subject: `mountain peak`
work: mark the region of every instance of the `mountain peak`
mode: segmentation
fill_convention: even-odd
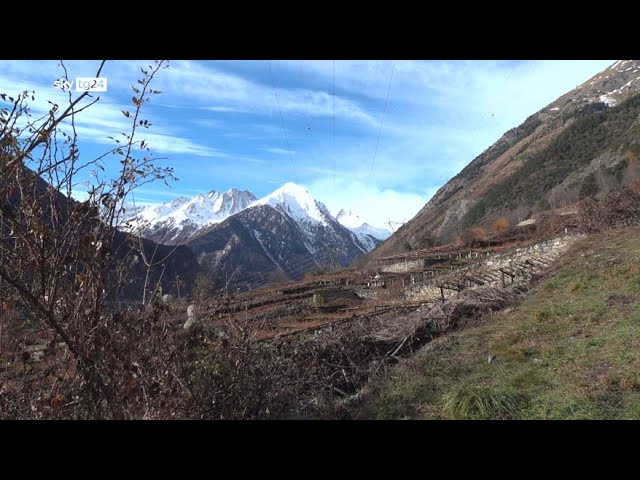
[[[174,200],[169,203],[169,206],[173,208],[177,208],[189,201],[189,197],[181,196],[174,199]]]
[[[361,218],[350,209],[340,209],[338,213],[334,217],[342,224],[348,228],[356,228],[362,226],[366,222]]]
[[[310,195],[309,191],[305,188],[293,182],[289,181],[284,184],[278,189],[273,193],[277,192],[281,192],[285,193],[294,194]]]
[[[256,199],[255,195],[249,191],[232,188],[223,193],[213,189],[206,194],[200,193],[190,198],[181,196],[168,203],[152,205],[138,211],[129,219],[135,225],[138,221],[143,227],[143,234],[153,240],[170,244],[186,235],[180,234],[183,230],[195,234],[201,228],[210,226],[223,221],[230,216],[240,212]]]
[[[251,206],[258,205],[268,205],[287,214],[297,220],[314,223],[320,223],[325,225],[330,221],[331,216],[325,205],[315,199],[307,189],[293,182],[287,182],[276,190],[262,198],[254,202]]]
[[[349,209],[340,209],[338,213],[335,216],[337,221],[357,235],[364,244],[368,243],[367,237],[370,236],[378,240],[385,240],[391,233],[387,230],[373,227],[367,223],[358,215]],[[371,245],[369,249],[374,248]]]

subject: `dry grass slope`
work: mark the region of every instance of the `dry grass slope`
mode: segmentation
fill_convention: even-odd
[[[479,325],[466,328],[436,339],[410,358],[369,386],[353,416],[357,418],[482,419],[639,419],[640,412],[640,227],[629,227],[590,236],[574,245],[569,253],[533,288],[520,306],[506,310]],[[496,356],[490,364],[489,356]]]

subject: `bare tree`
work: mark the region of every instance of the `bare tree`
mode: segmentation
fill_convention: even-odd
[[[137,140],[137,131],[150,125],[140,117],[141,107],[154,92],[148,85],[163,66],[163,61],[142,71],[142,78],[133,88],[132,111],[123,110],[123,116],[131,120],[131,130],[115,140],[116,146],[101,157],[87,161],[80,161],[74,117],[97,100],[86,94],[70,99],[67,109],[53,104],[47,115],[33,119],[28,104],[33,94],[25,91],[15,98],[7,97],[10,107],[0,110],[0,294],[6,307],[21,313],[10,322],[1,315],[3,357],[11,358],[11,366],[0,365],[0,418],[266,418],[280,415],[296,395],[295,374],[283,375],[295,367],[294,357],[255,339],[263,325],[247,315],[232,319],[235,308],[232,298],[210,299],[211,306],[197,305],[201,321],[188,331],[183,329],[186,301],[147,302],[147,295],[173,261],[151,242],[118,231],[116,227],[123,224],[125,201],[135,188],[149,181],[172,178],[171,170],[156,167],[143,140]],[[144,308],[119,308],[116,301],[134,275],[144,284]],[[71,198],[83,180],[88,180],[88,198],[82,202]],[[109,163],[119,166],[116,175],[109,175]],[[227,287],[234,277],[235,271],[226,279]],[[225,319],[213,313],[226,311]]]
[[[103,155],[90,160],[80,160],[76,116],[100,100],[87,91],[74,98],[70,91],[66,107],[51,103],[50,111],[35,119],[29,104],[35,99],[35,92],[24,91],[13,97],[3,93],[0,97],[9,107],[0,109],[0,245],[3,251],[0,266],[1,295],[19,302],[29,320],[51,334],[52,342],[61,341],[68,348],[93,417],[123,417],[113,390],[112,373],[101,356],[104,345],[99,333],[107,330],[109,302],[118,297],[131,274],[131,257],[126,254],[136,247],[136,242],[117,231],[125,211],[124,202],[134,189],[154,180],[172,178],[172,168],[158,168],[145,140],[137,140],[139,130],[149,128],[150,123],[141,117],[141,109],[151,96],[160,92],[150,89],[150,83],[166,62],[159,61],[142,70],[142,76],[133,87],[132,109],[121,112],[131,123],[130,131],[114,139],[115,146]],[[89,198],[82,202],[71,199],[83,181]],[[143,247],[140,252],[148,269],[155,264],[153,259],[147,261]],[[109,176],[106,167],[118,166],[116,174]],[[98,66],[95,77],[100,78],[105,61]],[[61,61],[64,77],[68,80],[67,70]]]

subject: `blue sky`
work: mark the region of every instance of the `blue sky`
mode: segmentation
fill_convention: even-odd
[[[159,74],[152,87],[163,92],[144,106],[145,116],[153,126],[142,134],[156,155],[167,158],[160,164],[173,166],[178,180],[168,188],[161,183],[146,185],[135,194],[136,202],[153,203],[212,190],[249,189],[260,198],[289,180],[301,184],[332,210],[349,207],[374,226],[383,226],[389,221],[408,221],[444,183],[509,129],[520,124],[525,118],[610,65],[614,61],[359,61],[333,60],[210,61],[173,61]],[[131,87],[148,61],[107,61],[101,75],[108,77],[108,91],[100,94],[100,101],[77,117],[81,154],[86,159],[104,152],[114,143],[107,138],[127,130],[127,120],[120,112],[131,107]],[[14,95],[25,89],[36,91],[35,113],[47,107],[46,100],[61,102],[64,95],[52,85],[63,73],[57,61],[0,61],[0,91]],[[92,77],[100,61],[67,61],[68,77]]]

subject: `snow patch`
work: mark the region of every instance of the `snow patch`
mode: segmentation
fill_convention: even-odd
[[[253,202],[249,207],[261,205],[268,205],[287,214],[295,221],[316,224],[328,225],[331,217],[325,205],[318,201],[303,187],[292,182],[288,182],[281,187],[270,194],[260,199]]]
[[[635,80],[631,79],[633,80],[631,80],[619,89],[621,91],[626,87],[630,86],[631,83],[635,81]]]
[[[170,202],[158,205],[151,205],[139,211],[134,215],[129,217],[129,221],[137,228],[143,228],[193,226],[200,228],[210,226],[223,221],[227,218],[247,208],[250,203],[256,199],[255,195],[248,191],[240,191],[236,189],[231,189],[226,192],[212,191],[205,195],[199,194],[190,199],[186,197],[179,197]]]
[[[314,257],[315,260],[315,255],[317,254],[317,250],[311,245],[306,241],[303,241],[303,243],[307,249]]]
[[[335,216],[336,220],[352,232],[359,243],[363,245],[368,252],[374,249],[377,243],[376,240],[381,241],[389,237],[391,233],[388,230],[374,227],[368,224],[357,215],[350,210],[341,209]]]
[[[599,97],[600,102],[605,103],[606,105],[611,107],[616,105],[616,100],[608,96],[608,94],[604,94]]]
[[[262,241],[262,238],[261,233],[254,229],[253,232],[256,239],[269,259],[279,268],[284,271],[284,270],[280,265],[271,255],[267,250],[264,245]]]
[[[391,233],[389,230],[372,226],[367,223],[361,218],[350,210],[341,209],[335,217],[338,222],[355,233],[361,233],[370,235],[380,240],[383,240],[389,237]]]

